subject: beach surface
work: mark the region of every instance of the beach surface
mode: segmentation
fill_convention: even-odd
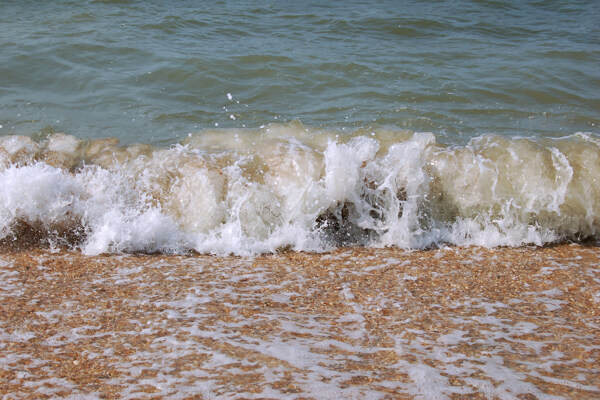
[[[394,249],[346,248],[323,254],[294,252],[252,257],[141,255],[85,256],[75,252],[39,250],[3,250],[0,258],[0,396],[5,399],[32,398],[116,398],[347,399],[492,399],[600,398],[600,249],[596,246],[560,245],[547,247],[495,248],[448,248],[414,251]]]

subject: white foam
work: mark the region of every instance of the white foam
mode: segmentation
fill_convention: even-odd
[[[194,250],[205,253],[249,255],[286,249],[320,251],[346,244],[416,248],[442,244],[492,246],[540,245],[567,238],[596,237],[600,226],[600,166],[600,148],[598,143],[580,135],[543,144],[523,139],[509,139],[488,135],[477,138],[464,147],[440,146],[433,134],[397,132],[395,140],[387,131],[341,136],[334,132],[310,130],[297,123],[286,125],[270,125],[260,129],[206,131],[186,139],[186,144],[158,150],[144,145],[121,147],[112,139],[87,142],[58,133],[39,145],[28,138],[7,136],[0,143],[0,239],[20,235],[23,224],[35,228],[51,246],[69,241],[87,254],[130,252],[183,252]]]

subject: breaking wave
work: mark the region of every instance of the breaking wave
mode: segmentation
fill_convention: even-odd
[[[532,139],[482,135],[461,146],[444,145],[432,134],[386,129],[361,129],[349,134],[333,131],[310,129],[297,122],[251,129],[209,130],[190,135],[184,142],[166,149],[144,144],[120,146],[114,138],[85,141],[63,134],[53,134],[38,143],[25,136],[0,136],[0,240],[5,244],[20,246],[29,243],[65,246],[90,254],[130,252],[190,252],[248,255],[285,250],[325,251],[340,246],[397,246],[403,248],[422,248],[439,245],[517,246],[527,244],[541,245],[559,241],[597,239],[600,231],[600,139],[592,133],[579,133],[559,139]]]

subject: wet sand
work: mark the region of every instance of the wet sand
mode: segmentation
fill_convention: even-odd
[[[555,247],[509,249],[454,248],[410,252],[394,249],[346,249],[324,254],[289,253],[251,258],[200,256],[110,256],[88,257],[70,252],[4,250],[0,255],[0,393],[3,398],[205,398],[378,399],[442,398],[505,399],[600,398],[600,248],[563,244]]]

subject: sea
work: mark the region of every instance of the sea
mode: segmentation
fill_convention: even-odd
[[[459,398],[540,399],[597,398],[600,386],[600,0],[422,0],[242,1],[140,0],[0,0],[0,398],[345,399],[455,399]]]
[[[600,4],[596,1],[335,1],[329,2],[215,1],[122,1],[3,1],[0,7],[0,239],[12,242],[32,242],[75,248],[89,254],[132,252],[207,253],[249,255],[285,249],[319,251],[347,245],[412,248],[446,245],[512,246],[598,239],[600,222]]]

